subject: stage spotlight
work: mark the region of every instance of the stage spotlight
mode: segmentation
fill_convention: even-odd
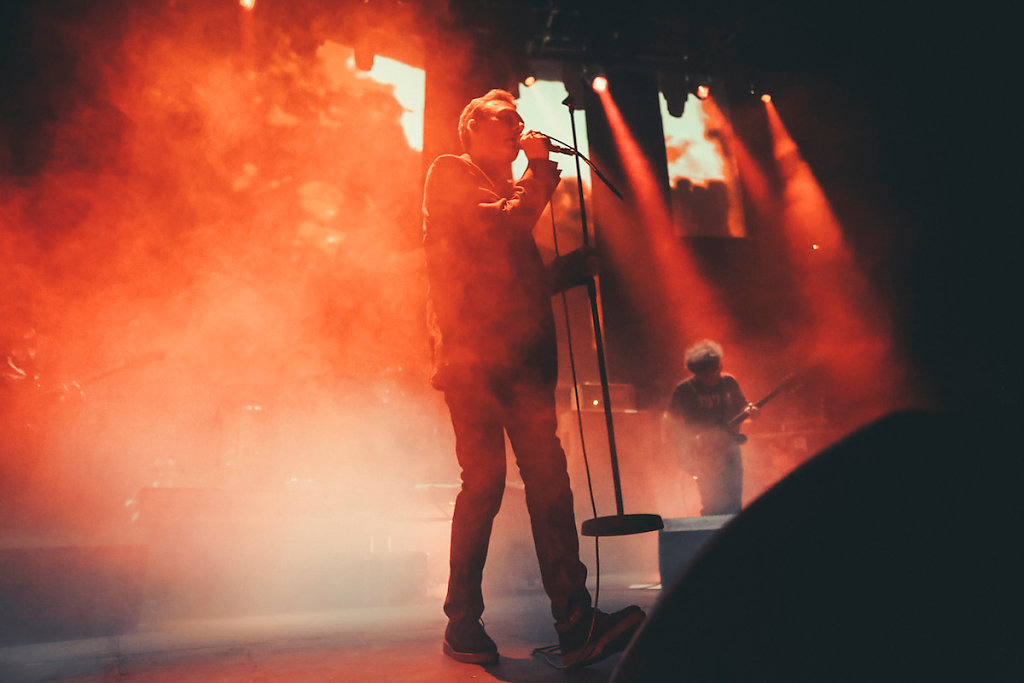
[[[686,94],[691,94],[699,100],[706,100],[710,95],[710,90],[712,79],[710,76],[697,74],[687,74],[684,81]]]
[[[766,104],[770,103],[772,100],[772,98],[770,94],[764,93],[766,94],[762,94],[760,98],[762,102]]]
[[[594,65],[590,66],[584,66],[583,71],[583,78],[584,82],[588,83],[595,92],[601,93],[608,91],[608,81],[603,67],[599,65]]]
[[[530,87],[536,83],[536,77],[532,75],[528,75],[523,81],[523,83],[526,87]]]
[[[255,5],[255,0],[238,0],[241,7],[247,10],[252,10]]]

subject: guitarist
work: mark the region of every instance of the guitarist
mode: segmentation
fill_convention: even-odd
[[[731,375],[722,373],[723,348],[714,341],[705,339],[690,347],[685,354],[686,368],[694,374],[675,388],[668,409],[682,468],[693,475],[697,483],[702,505],[701,516],[738,513],[741,508],[743,473],[740,445],[746,440],[739,432],[738,415],[754,416],[758,409],[746,399],[736,379]]]

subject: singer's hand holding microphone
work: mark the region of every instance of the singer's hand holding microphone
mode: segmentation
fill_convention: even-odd
[[[574,155],[575,151],[569,148],[563,147],[552,142],[550,138],[546,135],[537,131],[527,131],[520,137],[520,145],[528,159],[546,159],[549,153],[556,153],[561,154]]]

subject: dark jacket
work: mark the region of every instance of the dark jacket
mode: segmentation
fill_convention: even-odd
[[[556,163],[546,160],[533,160],[519,181],[496,184],[467,156],[442,155],[433,162],[427,174],[424,196],[424,240],[429,287],[428,314],[433,350],[432,384],[442,390],[458,379],[531,370],[553,385],[557,378],[557,349],[550,295],[565,284],[554,282],[532,237],[532,230],[560,180]]]

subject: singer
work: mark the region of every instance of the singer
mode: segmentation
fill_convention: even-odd
[[[582,667],[623,649],[645,616],[635,605],[609,615],[594,608],[586,584],[587,569],[581,561],[565,455],[556,435],[555,387],[557,378],[557,347],[550,295],[586,282],[593,276],[592,258],[578,250],[545,265],[531,232],[559,182],[560,172],[549,156],[549,140],[540,133],[526,133],[513,96],[504,90],[493,90],[466,105],[457,126],[464,154],[438,156],[428,171],[424,193],[424,239],[429,286],[428,313],[433,355],[432,386],[444,392],[456,438],[456,456],[463,475],[452,521],[449,583],[444,609],[448,619],[442,650],[462,663],[493,664],[499,660],[497,647],[480,623],[484,607],[481,583],[492,527],[505,490],[506,464],[504,436],[507,432],[522,477],[542,582],[550,601],[564,667]],[[527,155],[528,168],[520,179],[513,180],[511,164],[521,151]]]

